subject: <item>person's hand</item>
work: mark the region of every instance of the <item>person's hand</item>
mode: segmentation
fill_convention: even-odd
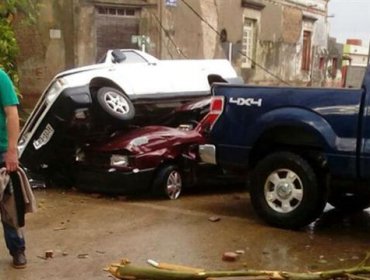
[[[10,149],[12,150],[8,150],[4,155],[5,166],[7,171],[9,172],[13,172],[17,170],[19,166],[18,155],[17,150],[15,149]]]

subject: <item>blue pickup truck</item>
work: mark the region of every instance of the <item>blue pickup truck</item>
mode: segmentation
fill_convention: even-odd
[[[366,72],[361,88],[353,89],[267,87],[249,85],[215,84],[212,89],[213,94],[210,113],[204,121],[204,126],[208,128],[207,134],[208,144],[200,146],[200,155],[202,160],[242,174],[248,174],[251,202],[258,215],[269,224],[284,228],[297,228],[307,225],[320,216],[327,202],[336,208],[347,211],[357,211],[370,207],[370,65]]]

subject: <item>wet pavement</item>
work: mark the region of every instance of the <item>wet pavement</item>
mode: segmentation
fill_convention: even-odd
[[[0,242],[0,279],[16,280],[63,279],[112,279],[102,269],[107,265],[126,257],[135,264],[146,266],[146,259],[218,270],[247,268],[306,272],[353,266],[360,262],[370,248],[370,212],[365,211],[355,215],[343,215],[328,207],[320,220],[299,231],[283,230],[267,226],[255,214],[250,204],[248,195],[239,189],[232,192],[209,192],[187,193],[176,201],[170,201],[139,197],[127,198],[94,195],[57,189],[35,191],[39,207],[38,213],[27,215],[26,231],[28,266],[25,270],[15,270],[10,267],[10,260],[3,241]],[[224,252],[241,250],[245,252],[236,262],[226,262],[221,259]],[[53,258],[43,259],[47,250],[53,250]],[[216,222],[209,221],[210,216],[221,218]]]

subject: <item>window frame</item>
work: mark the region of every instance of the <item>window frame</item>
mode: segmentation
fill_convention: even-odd
[[[250,69],[254,69],[255,67],[256,54],[257,36],[257,23],[258,23],[257,19],[248,17],[244,17],[243,23],[242,38],[242,51],[244,55],[242,59],[241,67],[243,68]],[[248,34],[250,38],[248,38]]]
[[[302,55],[301,70],[306,71],[310,71],[311,67],[311,59],[312,49],[311,51],[312,45],[312,31],[308,30],[303,30],[302,49]]]

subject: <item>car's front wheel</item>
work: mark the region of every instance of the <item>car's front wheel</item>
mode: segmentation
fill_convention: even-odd
[[[183,184],[183,180],[182,175],[179,169],[176,165],[168,165],[161,168],[158,173],[154,181],[153,185],[153,189],[156,194],[168,199],[173,200],[178,199],[182,191]]]
[[[102,87],[97,91],[96,96],[97,101],[102,110],[110,116],[118,120],[130,120],[134,117],[135,113],[134,107],[132,103],[126,95],[120,91],[114,88],[108,87]]]
[[[322,211],[326,202],[326,198],[323,191],[320,187],[315,173],[313,169],[305,159],[298,155],[290,152],[276,152],[263,159],[256,167],[252,181],[250,192],[251,200],[255,210],[265,221],[272,225],[284,228],[290,228],[295,229],[306,225],[316,219]]]

